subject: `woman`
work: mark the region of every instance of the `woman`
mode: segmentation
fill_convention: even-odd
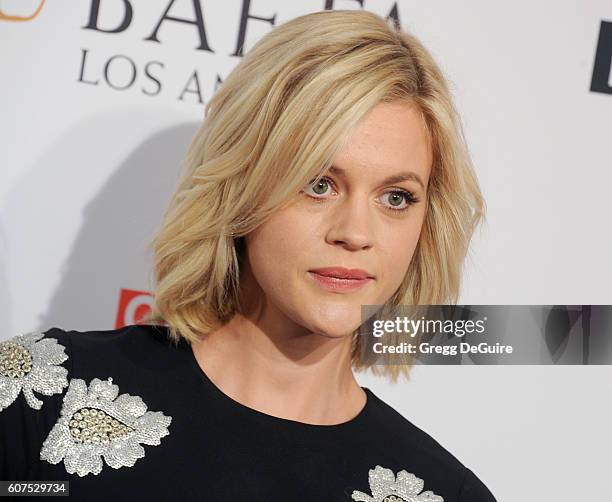
[[[349,501],[495,501],[493,495],[468,467],[356,380],[352,371],[367,369],[396,381],[400,375],[408,376],[409,364],[368,364],[360,329],[362,305],[439,304],[457,303],[461,268],[473,231],[483,215],[484,204],[445,79],[429,53],[414,36],[392,29],[382,18],[365,11],[322,11],[296,18],[265,35],[241,61],[206,106],[204,120],[192,143],[180,180],[154,243],[155,303],[145,323],[115,330],[78,332],[56,328],[13,338],[3,344],[0,394],[1,472],[3,480],[70,480],[70,495],[81,500],[123,500],[138,495],[154,500]]]

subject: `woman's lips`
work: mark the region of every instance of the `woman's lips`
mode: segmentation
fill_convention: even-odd
[[[343,292],[355,291],[363,287],[373,280],[372,278],[358,279],[344,279],[321,275],[315,272],[309,272],[309,273],[313,278],[317,284],[330,291]]]

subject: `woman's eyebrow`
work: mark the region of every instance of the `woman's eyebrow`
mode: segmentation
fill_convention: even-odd
[[[397,183],[405,181],[415,181],[420,185],[423,190],[426,190],[423,182],[417,173],[410,171],[405,172],[401,172],[395,175],[390,176],[384,179],[381,184],[390,184]],[[343,169],[334,165],[329,168],[329,172],[344,176],[346,175],[346,171]]]

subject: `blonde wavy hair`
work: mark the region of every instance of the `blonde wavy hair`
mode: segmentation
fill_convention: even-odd
[[[264,222],[269,215],[295,200],[298,191],[325,172],[362,117],[378,102],[403,101],[416,105],[425,123],[433,155],[425,216],[418,244],[403,282],[387,305],[439,305],[458,302],[463,263],[475,228],[484,216],[485,203],[481,194],[465,140],[460,118],[453,104],[446,79],[430,53],[415,36],[395,28],[378,15],[367,11],[338,10],[317,12],[297,17],[269,31],[240,61],[205,106],[204,119],[191,144],[174,193],[166,209],[160,229],[149,245],[153,250],[154,298],[151,312],[142,322],[167,326],[171,338],[177,343],[182,337],[192,344],[200,335],[218,329],[242,309],[239,302],[239,273],[244,254],[244,236]],[[394,382],[400,373],[408,377],[409,364],[370,364],[363,356],[363,337],[353,332],[352,365],[358,371],[370,368],[374,374],[388,376]]]

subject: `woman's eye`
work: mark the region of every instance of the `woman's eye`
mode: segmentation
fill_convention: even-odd
[[[401,189],[396,189],[384,193],[381,197],[382,199],[387,198],[387,201],[383,201],[384,208],[392,212],[403,211],[408,210],[411,206],[420,200],[411,192]],[[335,188],[332,180],[326,177],[322,177],[318,181],[312,180],[303,191],[307,195],[314,199],[319,199],[323,200],[328,193]]]
[[[398,210],[407,209],[411,205],[415,203],[416,201],[413,195],[409,192],[403,190],[394,191],[387,192],[382,196],[387,197],[387,201],[392,209]],[[402,207],[402,203],[405,201],[406,205]]]
[[[307,186],[306,190],[312,190],[313,193],[308,195],[314,195],[315,197],[325,195],[329,188],[333,188],[331,182],[326,178],[322,178],[318,181],[311,181]]]

